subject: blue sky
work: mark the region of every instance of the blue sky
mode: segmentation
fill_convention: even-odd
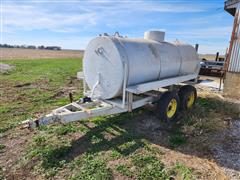
[[[84,49],[90,39],[102,33],[106,32],[112,34],[117,30],[122,36],[135,37],[143,37],[144,32],[148,30],[164,30],[166,33],[166,40],[171,41],[178,40],[193,44],[200,43],[199,53],[215,53],[218,51],[223,54],[228,46],[231,34],[233,21],[233,17],[224,11],[224,0],[131,0],[42,0],[1,0],[2,7],[1,27],[2,39],[1,43],[16,44],[39,45],[58,45],[67,49]]]

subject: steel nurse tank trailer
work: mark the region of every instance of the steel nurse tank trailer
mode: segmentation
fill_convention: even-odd
[[[118,35],[110,36],[106,34],[102,35],[91,40],[85,51],[83,62],[83,72],[78,72],[78,78],[83,79],[84,85],[84,93],[85,97],[81,99],[54,110],[49,114],[40,118],[23,122],[27,127],[33,127],[45,125],[57,122],[67,123],[97,116],[117,114],[134,110],[148,104],[156,104],[157,109],[156,114],[162,120],[169,122],[173,121],[180,110],[186,110],[192,108],[196,100],[197,94],[196,89],[192,86],[197,78],[200,66],[196,50],[190,45],[177,42],[172,43],[164,41],[165,32],[155,31],[150,31],[145,33],[144,38],[140,39],[124,38]]]

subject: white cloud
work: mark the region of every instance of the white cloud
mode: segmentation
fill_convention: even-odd
[[[199,49],[199,53],[202,54],[213,54],[217,52],[220,52],[220,54],[225,55],[226,49],[227,49],[227,45],[225,44],[214,43],[210,44],[200,44]]]
[[[97,0],[80,1],[74,0],[64,1],[54,0],[50,1],[44,0],[28,1],[24,0],[22,1],[4,1],[3,5],[3,30],[6,43],[15,44],[30,44],[59,45],[66,48],[84,48],[90,39],[89,34],[93,29],[100,32],[117,30],[120,28],[125,30],[124,35],[131,37],[136,37],[136,35],[143,37],[144,30],[149,30],[146,28],[154,28],[154,26],[148,26],[155,24],[156,19],[161,19],[162,12],[165,16],[169,13],[169,17],[176,16],[181,13],[198,13],[203,12],[216,7],[208,2],[197,3],[185,1],[181,3],[178,1],[143,1],[139,0],[135,1],[122,1],[118,0],[114,1],[106,0],[101,1]],[[172,22],[168,19],[160,20],[168,25],[177,25],[185,30],[173,29],[167,29],[164,24],[161,28],[166,28],[166,34],[171,39],[179,38],[189,42],[200,42],[200,51],[213,52],[218,49],[223,52],[228,44],[218,44],[216,43],[208,44],[203,41],[209,42],[210,40],[219,38],[225,40],[230,38],[232,27],[228,26],[225,27],[221,24],[217,27],[208,22],[215,21],[221,22],[224,13],[219,13],[214,15],[196,18],[186,17],[186,21],[180,22],[173,17]],[[16,37],[19,31],[24,32],[33,30],[43,30],[43,32],[51,31],[56,32],[56,38],[30,36]],[[193,28],[193,25],[198,25],[200,24],[207,24],[201,28]],[[69,38],[62,38],[60,33],[68,34]],[[158,28],[160,24],[158,20],[155,27]],[[71,33],[76,33],[74,37],[70,37]],[[158,17],[153,16],[155,13],[160,14]],[[9,33],[16,34],[11,36]],[[77,34],[82,37],[77,37]]]
[[[206,7],[201,7],[188,4],[163,3],[157,3],[153,1],[105,1],[93,1],[67,1],[63,2],[59,1],[28,1],[30,2],[23,1],[23,3],[11,2],[7,2],[3,4],[3,24],[4,28],[12,30],[16,28],[23,30],[46,29],[53,31],[60,32],[68,32],[81,31],[73,26],[81,25],[82,29],[85,29],[89,27],[93,27],[99,24],[104,23],[108,25],[109,27],[123,24],[127,22],[118,18],[120,15],[129,14],[133,14],[139,12],[169,12],[173,13],[200,12],[206,10]]]
[[[223,21],[223,19],[226,19],[226,13],[222,8],[221,12],[219,12],[212,14],[205,14],[200,17],[191,17],[191,16],[187,18],[183,21],[174,22],[173,21],[174,25],[189,26],[202,26],[203,29],[206,26],[213,25],[211,26],[217,25],[215,24],[221,25]],[[233,19],[233,18],[229,16],[229,18]]]
[[[10,34],[5,34],[7,35],[3,38],[6,39],[4,43],[15,45],[23,45],[21,44],[40,46],[38,45],[51,46],[61,46],[62,48],[71,49],[85,49],[85,48],[90,40],[93,38],[89,36],[82,37],[80,36],[76,36],[58,37],[48,37],[47,39],[37,36],[34,37],[34,39],[31,37],[24,37],[19,35],[13,36]]]
[[[167,36],[168,36],[173,40],[178,39],[181,41],[183,41],[194,44],[198,43],[200,45],[199,48],[199,53],[205,54],[207,53],[211,54],[212,53],[220,52],[221,54],[225,54],[226,49],[229,45],[229,43],[228,43],[230,39],[232,28],[231,26],[221,27],[223,26],[219,26],[217,27],[213,27],[197,28],[193,28],[183,31],[168,31]]]
[[[230,37],[231,32],[232,30],[232,26],[228,26],[224,27],[221,26],[217,27],[212,27],[196,28],[194,29],[192,28],[188,30],[180,31],[182,30],[175,31],[171,31],[168,33],[172,35],[170,36],[184,36],[190,38],[208,39],[211,38],[211,39],[218,38],[226,38]]]
[[[75,30],[72,26],[79,24],[81,24],[84,28],[88,26],[89,25],[94,25],[96,22],[96,16],[94,12],[88,13],[71,15],[61,14],[60,12],[54,13],[49,12],[47,9],[40,9],[37,7],[30,5],[19,6],[17,5],[5,5],[3,11],[3,27],[8,29],[9,28],[18,28],[22,30],[44,29],[48,29],[53,31],[62,32],[71,32]]]
[[[215,7],[210,4],[209,3],[204,5],[204,4],[201,5],[187,2],[171,1],[164,1],[138,0],[134,1],[136,0],[112,1],[96,1],[92,0],[94,1],[87,1],[92,3],[88,4],[88,5],[92,7],[92,9],[98,8],[104,10],[109,10],[117,12],[124,11],[130,11],[134,12],[139,11],[143,12],[147,11],[152,12],[163,12],[180,13],[197,12],[201,12],[205,11],[210,8]]]

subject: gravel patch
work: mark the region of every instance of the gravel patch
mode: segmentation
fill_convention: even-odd
[[[240,120],[231,120],[233,121],[229,121],[229,127],[227,130],[216,135],[216,141],[217,143],[212,146],[212,150],[214,154],[214,156],[217,162],[221,167],[229,178],[232,180],[239,180],[240,178]]]

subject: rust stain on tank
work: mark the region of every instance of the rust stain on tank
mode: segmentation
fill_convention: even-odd
[[[156,48],[153,44],[149,44],[148,46],[152,53],[155,57],[156,58],[160,57],[159,56],[158,50]]]

